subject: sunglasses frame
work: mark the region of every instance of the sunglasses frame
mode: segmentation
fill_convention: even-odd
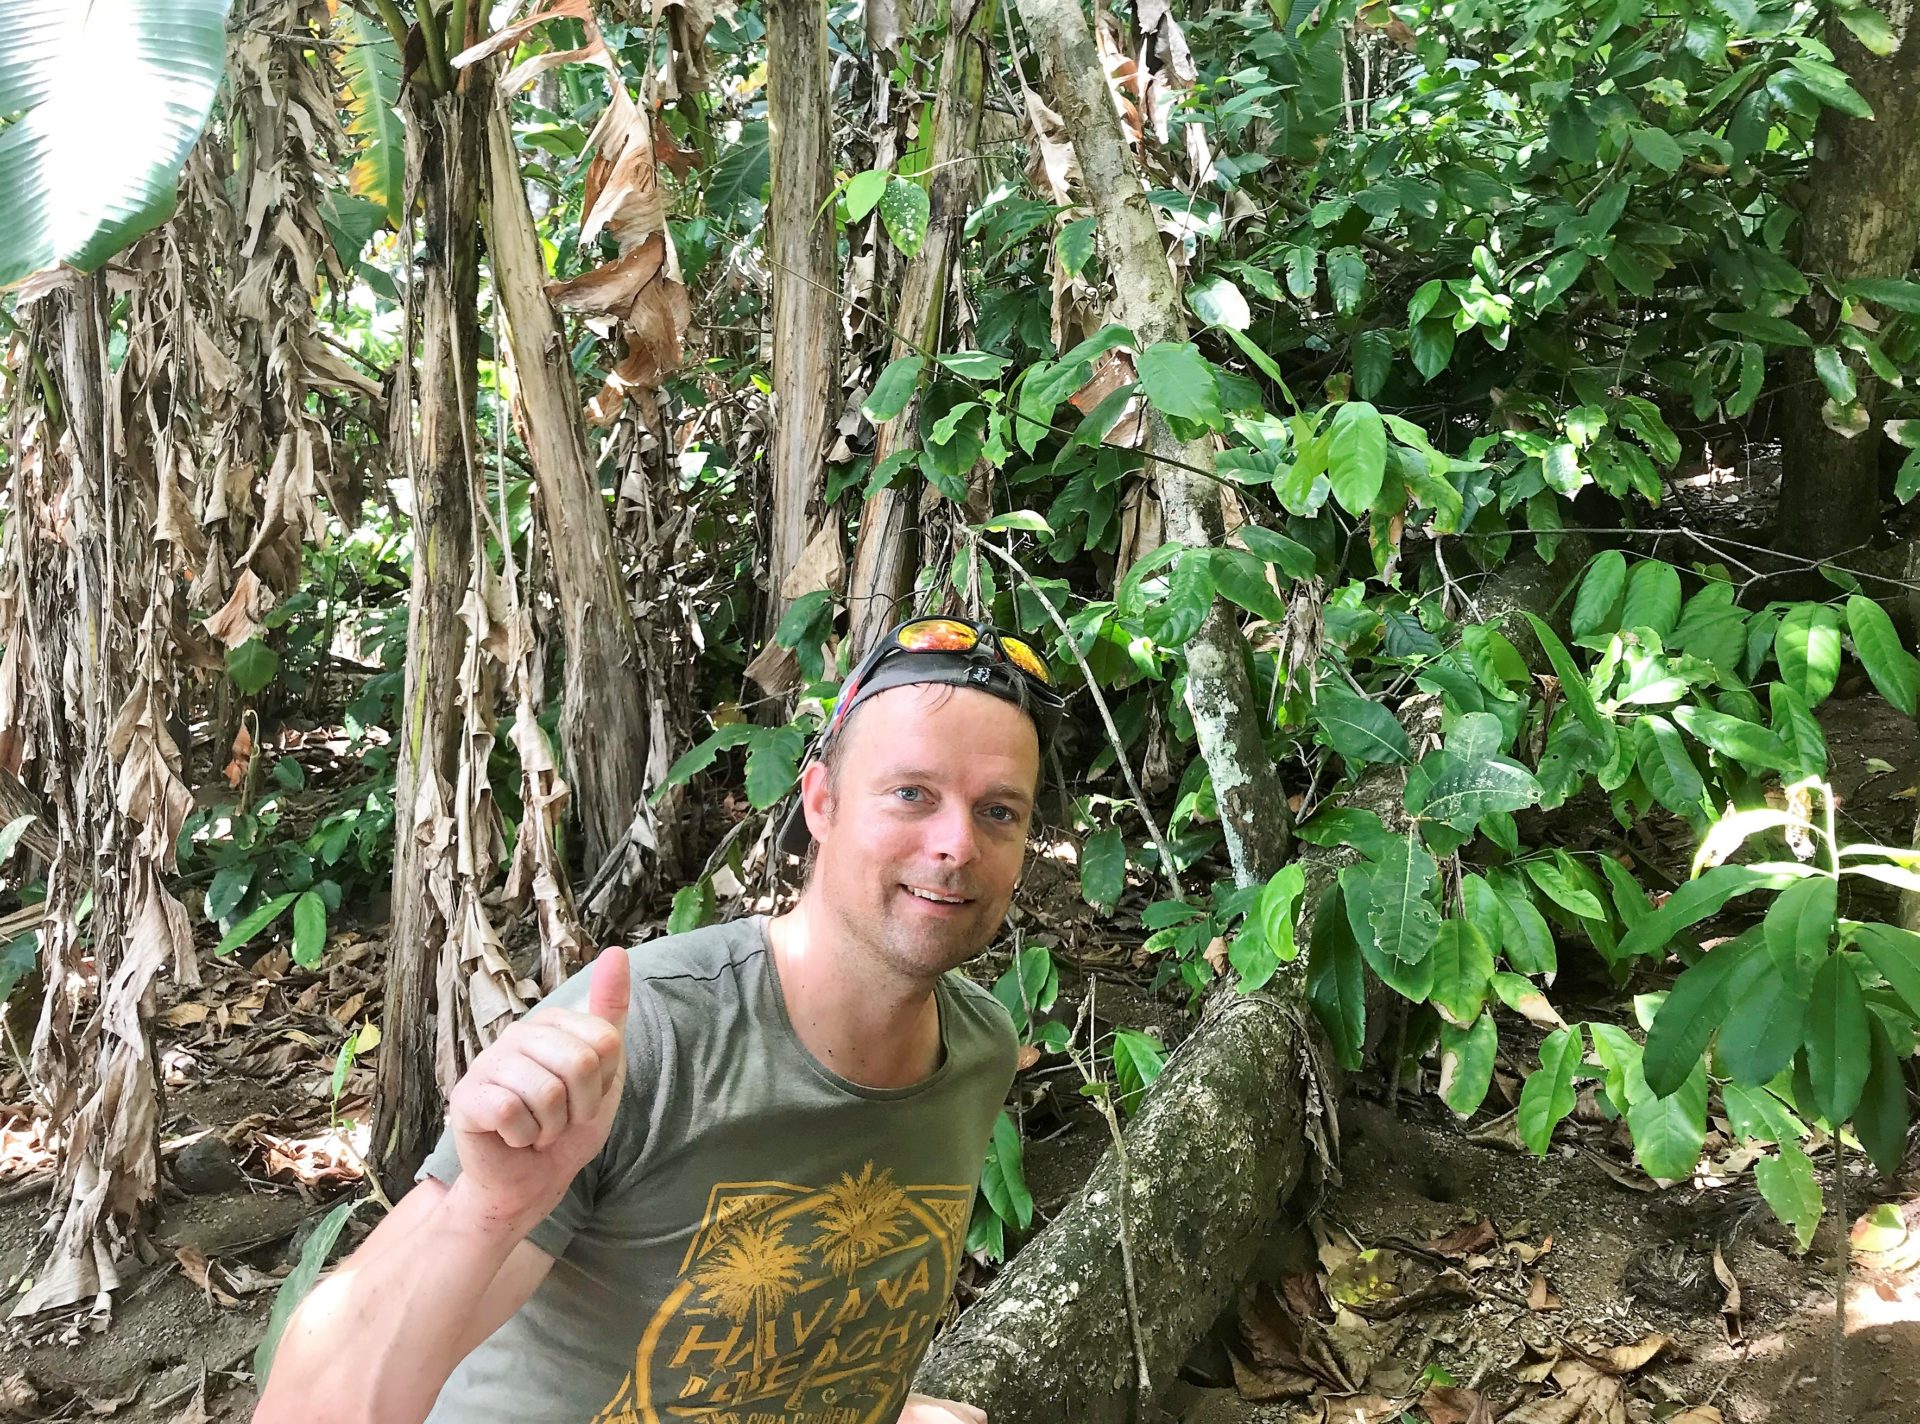
[[[905,620],[890,629],[849,672],[832,716],[821,734],[820,742],[823,747],[835,734],[857,698],[862,684],[892,655],[938,652],[970,653],[986,644],[993,656],[1048,695],[1056,698],[1060,695],[1051,680],[1051,667],[1044,655],[1025,637],[1015,637],[1047,671],[1046,677],[1038,676],[1009,655],[1004,645],[1005,636],[997,627],[947,615],[928,614]],[[972,630],[976,640],[972,647],[961,649],[913,648],[901,642],[902,633],[918,624],[935,622],[951,623]]]

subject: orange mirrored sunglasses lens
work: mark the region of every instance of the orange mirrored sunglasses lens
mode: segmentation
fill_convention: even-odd
[[[933,618],[917,621],[902,628],[897,635],[898,646],[910,651],[968,651],[978,644],[979,634],[969,625],[954,620]]]
[[[1050,671],[1044,658],[1024,641],[1015,638],[1001,637],[1000,644],[1008,660],[1021,670],[1044,684],[1051,684]]]

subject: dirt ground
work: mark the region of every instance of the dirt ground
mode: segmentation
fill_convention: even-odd
[[[1195,1353],[1161,1415],[1188,1424],[1665,1424],[1920,1424],[1920,1170],[1881,1184],[1864,1168],[1848,1182],[1849,1217],[1889,1202],[1900,1217],[1855,1241],[1841,1388],[1834,1381],[1834,1292],[1841,1235],[1831,1219],[1803,1256],[1759,1200],[1748,1173],[1659,1191],[1631,1167],[1615,1126],[1580,1113],[1543,1164],[1517,1150],[1498,1101],[1463,1125],[1409,1083],[1394,1111],[1377,1076],[1354,1081],[1343,1109],[1342,1183],[1299,1225],[1269,1242],[1238,1305]],[[348,1031],[378,1015],[377,941],[354,933],[334,942],[320,971],[298,970],[278,951],[252,965],[211,962],[202,991],[163,1002],[157,1038],[169,1094],[162,1134],[173,1175],[194,1190],[168,1185],[143,1260],[129,1259],[110,1309],[0,1327],[0,1420],[104,1418],[174,1424],[246,1418],[254,1400],[250,1365],[277,1287],[315,1221],[357,1182],[356,1125],[365,1119],[372,1058],[365,1055],[332,1093],[337,1053]],[[1059,942],[1066,1018],[1095,977],[1100,1023],[1153,1027],[1171,1045],[1186,1023],[1176,994],[1151,995],[1131,953],[1077,901],[1071,865],[1035,866],[1021,925]],[[1822,711],[1849,836],[1910,842],[1920,761],[1913,723],[1846,686]],[[35,1267],[46,1208],[45,1161],[22,1074],[0,1058],[0,1303],[17,1299]],[[1104,1127],[1086,1111],[1070,1068],[1054,1058],[1026,1070],[1028,1174],[1042,1222],[1066,1201],[1105,1146]],[[1658,835],[1638,848],[1654,864],[1684,852]],[[1582,1012],[1571,982],[1563,1012]]]

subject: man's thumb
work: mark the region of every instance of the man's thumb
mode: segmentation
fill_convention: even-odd
[[[606,949],[593,964],[589,986],[587,1012],[624,1033],[630,1000],[630,968],[627,949],[615,945]]]

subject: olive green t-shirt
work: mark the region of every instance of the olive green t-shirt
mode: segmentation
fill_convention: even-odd
[[[791,1024],[761,917],[660,939],[630,950],[633,979],[624,1098],[606,1146],[529,1238],[556,1262],[528,1302],[454,1371],[429,1418],[435,1424],[514,1420],[604,1424],[892,1424],[952,1290],[984,1154],[1016,1065],[1017,1041],[1008,1014],[991,994],[955,973],[937,985],[943,1053],[939,1068],[919,1085],[891,1091],[860,1087],[831,1072],[803,1047]],[[449,1183],[459,1175],[457,1150],[445,1135],[421,1171]],[[583,1009],[588,977],[580,973],[546,1003]]]

